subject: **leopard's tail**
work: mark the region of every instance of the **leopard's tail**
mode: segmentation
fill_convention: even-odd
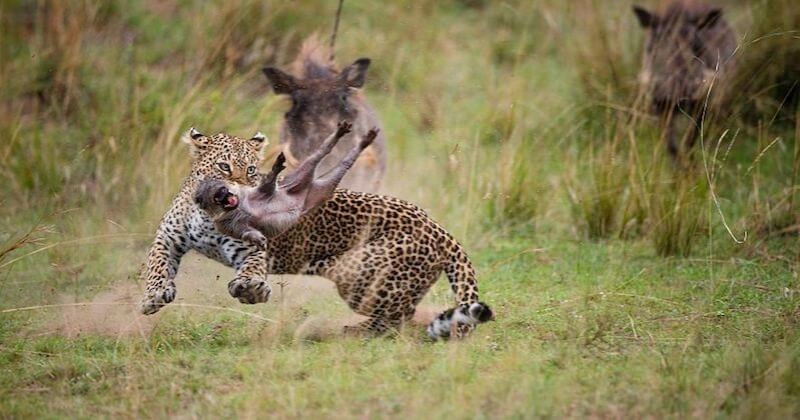
[[[451,251],[444,269],[452,290],[456,296],[457,306],[441,313],[430,323],[427,329],[428,336],[434,340],[443,339],[449,339],[452,335],[456,338],[461,338],[469,333],[477,324],[494,320],[494,315],[489,306],[478,300],[478,291],[474,268],[462,246],[452,239],[455,249]]]

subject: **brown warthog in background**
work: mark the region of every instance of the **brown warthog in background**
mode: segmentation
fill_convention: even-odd
[[[632,7],[641,25],[648,31],[640,80],[650,96],[654,111],[661,116],[669,153],[676,160],[681,154],[681,143],[683,143],[687,152],[692,148],[698,135],[700,122],[705,104],[711,106],[717,103],[733,68],[733,55],[737,46],[736,36],[723,17],[721,9],[702,4],[678,1],[669,4],[661,13],[648,11],[638,6]],[[686,141],[680,142],[676,135],[675,114],[685,114],[690,118],[689,127],[682,137]],[[709,97],[712,82],[714,87]]]
[[[366,58],[359,59],[339,72],[329,58],[327,49],[318,42],[316,36],[305,41],[298,56],[292,66],[292,75],[273,67],[265,67],[263,71],[276,94],[285,94],[290,96],[292,104],[283,121],[280,136],[280,144],[291,169],[318,149],[328,135],[336,130],[337,123],[343,120],[352,122],[353,132],[341,139],[337,145],[318,167],[319,173],[324,174],[336,165],[370,129],[381,126],[380,121],[361,93],[370,60]],[[370,147],[363,151],[359,159],[342,181],[340,187],[365,192],[376,192],[380,186],[386,168],[386,150],[384,130],[380,130],[378,136]]]

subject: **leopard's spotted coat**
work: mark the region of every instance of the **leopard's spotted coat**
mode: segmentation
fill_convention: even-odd
[[[334,282],[340,295],[354,312],[370,318],[360,324],[346,328],[345,332],[379,334],[412,317],[418,304],[438,277],[444,272],[456,297],[457,306],[441,314],[428,328],[428,334],[433,338],[446,338],[453,334],[459,337],[470,331],[476,324],[494,318],[489,307],[478,301],[478,291],[474,269],[463,248],[446,230],[434,221],[419,207],[396,198],[338,189],[332,198],[302,218],[297,225],[284,233],[267,241],[267,273],[320,275]]]
[[[411,318],[417,305],[443,271],[456,297],[456,306],[440,314],[428,327],[428,334],[433,338],[461,337],[477,324],[494,318],[488,306],[478,301],[478,290],[473,267],[461,245],[419,207],[396,198],[338,189],[330,200],[300,219],[297,225],[280,235],[268,240],[265,252],[244,242],[218,234],[206,214],[199,209],[192,198],[198,184],[209,176],[244,185],[256,185],[261,176],[256,171],[265,141],[260,135],[248,140],[221,134],[209,138],[192,130],[187,138],[193,147],[194,159],[190,173],[161,222],[146,262],[146,292],[141,311],[149,315],[176,298],[174,279],[182,256],[191,248],[237,270],[237,277],[228,284],[229,293],[244,303],[267,302],[271,290],[265,280],[266,273],[319,275],[334,282],[340,295],[355,312],[368,317],[365,322],[346,328],[346,332],[380,334]]]
[[[174,300],[176,293],[174,280],[182,257],[191,249],[236,270],[236,276],[228,285],[229,293],[243,303],[267,302],[272,291],[267,283],[264,263],[265,253],[251,244],[225,236],[217,232],[208,216],[194,204],[193,196],[198,184],[207,177],[219,178],[232,183],[254,186],[261,179],[257,169],[262,160],[262,150],[267,141],[261,134],[249,139],[242,139],[221,133],[214,136],[205,136],[193,129],[183,138],[192,148],[193,160],[189,176],[185,179],[169,210],[164,215],[158,228],[143,268],[143,276],[146,280],[145,296],[141,304],[141,311],[146,314],[155,313],[163,306]]]

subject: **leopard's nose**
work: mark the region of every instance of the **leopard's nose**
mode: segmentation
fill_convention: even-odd
[[[248,181],[245,170],[233,170],[231,176],[231,181],[241,185],[248,185]]]

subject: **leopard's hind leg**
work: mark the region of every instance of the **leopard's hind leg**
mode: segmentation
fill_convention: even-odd
[[[316,265],[313,274],[318,274],[334,282],[340,295],[355,313],[369,317],[366,321],[346,328],[345,332],[349,334],[362,333],[369,335],[379,335],[397,327],[404,322],[412,319],[417,305],[422,299],[441,272],[441,267],[421,258],[411,260],[405,255],[393,255],[391,245],[402,241],[390,234],[372,240],[346,253]]]

